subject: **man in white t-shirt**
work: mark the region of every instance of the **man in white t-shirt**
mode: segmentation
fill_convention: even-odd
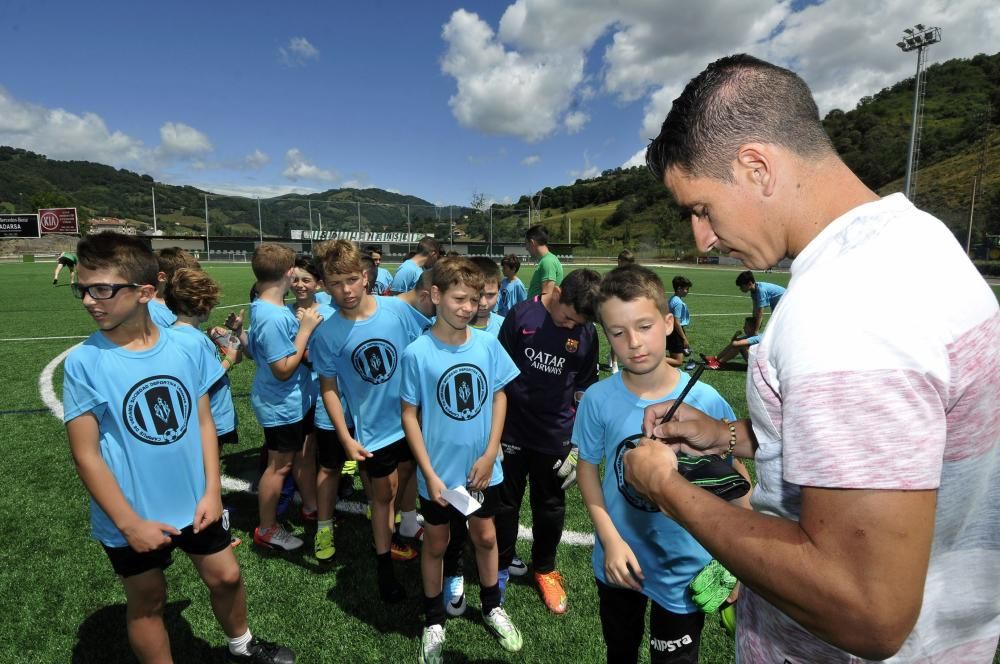
[[[818,110],[805,83],[794,73],[740,54],[717,61],[687,85],[647,152],[647,162],[689,214],[699,250],[722,250],[756,271],[793,257],[789,287],[749,361],[747,389],[749,419],[730,423],[682,406],[669,424],[659,424],[667,405],[647,409],[644,428],[655,437],[672,439],[671,446],[649,441],[626,455],[626,479],[687,529],[747,586],[738,603],[737,652],[741,661],[766,662],[992,662],[1000,633],[1000,421],[1000,314],[996,299],[946,226],[897,194],[883,199],[866,187],[837,156],[819,121]],[[676,473],[675,451],[754,457],[759,480],[750,514],[688,483]],[[865,287],[853,300],[850,326],[837,306],[846,278]],[[945,276],[912,288],[913,266],[931,266]],[[949,301],[949,316],[927,315],[926,300]],[[830,353],[834,346],[851,348],[851,353]]]

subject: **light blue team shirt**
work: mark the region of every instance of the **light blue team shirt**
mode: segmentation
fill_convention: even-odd
[[[213,384],[209,391],[211,410],[215,424],[217,435],[221,436],[235,430],[238,422],[232,396],[230,380],[228,374],[224,371],[220,379]],[[218,351],[216,345],[206,333],[194,326],[182,324],[170,328],[181,336],[202,347],[221,365],[217,355]]]
[[[285,381],[277,380],[270,367],[272,363],[296,353],[294,342],[300,325],[289,309],[259,299],[251,303],[250,310],[252,325],[247,335],[248,349],[258,365],[251,388],[251,404],[261,426],[270,428],[295,423],[302,420],[313,405],[313,396],[309,369],[304,363],[300,363],[293,375]]]
[[[766,282],[756,282],[756,286],[753,297],[755,305],[761,308],[770,307],[772,312],[778,304],[786,289],[778,285]]]
[[[311,397],[315,405],[314,424],[317,428],[330,431],[335,429],[320,395],[319,375],[313,368],[310,372],[310,385]],[[334,305],[320,303],[316,311],[321,315],[324,321],[330,319],[335,313],[337,309]],[[345,416],[345,420],[349,421],[349,412],[342,397],[341,401]],[[294,316],[296,311],[296,303],[291,303],[287,306]],[[312,359],[311,336],[309,347],[310,363]]]
[[[509,312],[520,302],[527,300],[527,290],[523,283],[520,279],[512,280],[505,278],[501,281],[497,303],[496,312],[502,316],[507,316]]]
[[[491,313],[489,320],[484,328],[477,327],[473,327],[473,329],[486,332],[487,333],[494,337],[498,337],[501,326],[504,320],[504,317],[495,313]]]
[[[381,295],[386,294],[387,289],[389,289],[394,277],[386,268],[378,267],[377,274],[374,286],[375,294]]]
[[[98,420],[100,453],[132,509],[143,519],[163,522],[180,529],[192,524],[197,503],[205,494],[206,482],[197,402],[225,373],[215,356],[169,329],[160,327],[158,343],[144,351],[128,351],[112,343],[101,332],[96,332],[70,354],[65,363],[64,392],[64,421],[68,422],[89,412]],[[109,547],[128,547],[127,540],[97,503],[91,497],[90,516],[93,537]]]
[[[711,555],[682,527],[659,511],[649,512],[631,505],[619,490],[616,474],[612,468],[620,444],[627,438],[641,432],[644,408],[654,403],[677,398],[689,379],[689,375],[678,371],[680,378],[673,392],[654,402],[638,398],[624,385],[621,372],[595,384],[586,391],[577,411],[572,440],[579,447],[580,459],[596,466],[603,460],[609,462],[602,481],[603,497],[608,513],[618,532],[634,553],[645,577],[641,592],[673,613],[690,614],[699,610],[689,597],[687,586],[693,578],[711,559]],[[686,403],[716,418],[736,419],[732,408],[712,387],[704,383],[697,383],[685,399]],[[606,584],[604,551],[600,538],[596,538],[592,560],[595,577]]]
[[[332,300],[332,296],[328,292],[324,291],[317,291],[314,296],[315,301],[322,305],[333,306]],[[295,307],[294,304],[289,306]],[[293,311],[294,314],[294,307]]]
[[[369,318],[362,320],[347,320],[339,312],[323,322],[312,335],[310,342],[310,355],[315,371],[322,377],[337,377],[339,390],[350,408],[356,439],[368,451],[374,452],[403,438],[399,397],[400,373],[397,369],[403,351],[429,324],[428,319],[411,306],[395,297],[369,296],[375,298],[376,310]]]
[[[177,316],[165,305],[155,300],[148,301],[148,310],[151,320],[157,325],[162,328],[167,328],[172,327],[177,320]]]
[[[407,292],[415,288],[423,272],[423,268],[415,263],[412,259],[408,259],[400,265],[392,279],[390,286],[391,293],[396,294]]]
[[[674,294],[670,299],[668,304],[670,312],[674,317],[675,321],[683,327],[687,327],[690,322],[690,317],[688,307],[682,298]]]
[[[442,343],[429,329],[405,349],[402,356],[400,399],[420,408],[421,430],[432,468],[448,489],[465,486],[474,462],[486,452],[491,431],[493,395],[521,373],[495,336],[473,328],[469,340],[459,347]],[[494,486],[503,481],[501,461],[498,454],[494,464],[489,486]],[[428,497],[426,478],[418,467],[418,491],[423,498]]]

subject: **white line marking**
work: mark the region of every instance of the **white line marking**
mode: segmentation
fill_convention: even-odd
[[[63,420],[64,410],[61,400],[56,396],[52,380],[56,368],[65,358],[68,354],[80,344],[76,344],[51,360],[41,372],[38,383],[39,389],[42,400],[56,418]],[[231,493],[250,493],[251,483],[244,479],[221,475],[221,487]],[[582,533],[571,531],[563,531],[561,542],[575,546],[594,546],[594,535],[590,533]],[[363,503],[355,501],[338,501],[336,507],[337,511],[353,514],[364,514],[367,506]],[[528,541],[533,539],[531,529],[519,524],[518,539]]]
[[[12,338],[4,338],[0,339],[0,342],[14,342],[35,341],[58,340],[83,339],[89,338],[85,335],[80,336],[62,336],[40,337]]]
[[[41,399],[45,405],[55,417],[61,421],[63,420],[64,410],[62,401],[56,396],[53,384],[53,377],[55,370],[68,354],[81,344],[76,344],[58,355],[49,362],[44,368],[39,377],[38,386]]]

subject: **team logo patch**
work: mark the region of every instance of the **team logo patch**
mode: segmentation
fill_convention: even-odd
[[[481,369],[471,364],[460,364],[448,369],[438,381],[436,393],[438,402],[443,412],[451,418],[460,421],[468,421],[475,417],[481,410],[487,398],[493,397],[489,392],[486,378]]]
[[[570,353],[574,353],[578,350],[579,346],[579,340],[570,338],[565,341],[565,347],[566,351]]]
[[[144,379],[136,384],[128,391],[123,404],[123,418],[127,428],[140,441],[153,445],[167,445],[175,442],[185,435],[193,404],[191,395],[183,384],[172,376],[159,375]]]
[[[384,383],[392,377],[397,365],[397,352],[392,343],[383,339],[371,339],[357,346],[352,355],[352,363],[356,371],[363,380],[376,385]]]

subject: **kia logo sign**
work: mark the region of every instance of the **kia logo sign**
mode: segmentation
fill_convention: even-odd
[[[53,232],[58,229],[60,221],[59,216],[53,211],[49,210],[40,215],[40,222],[42,230],[46,232]]]

